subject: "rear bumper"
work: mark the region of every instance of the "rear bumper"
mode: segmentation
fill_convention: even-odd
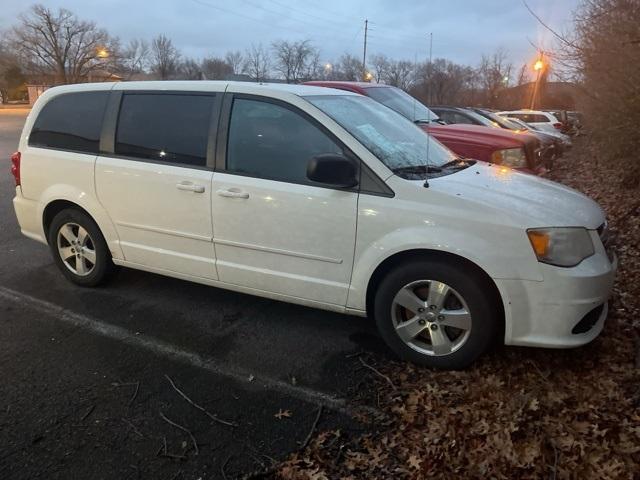
[[[13,204],[15,212],[22,234],[28,237],[43,243],[47,243],[44,235],[43,228],[38,212],[38,202],[24,198],[21,193],[20,187],[16,187],[16,194],[13,199]]]
[[[543,282],[515,280],[495,280],[504,299],[506,319],[505,344],[512,345],[560,348],[575,347],[586,344],[598,336],[603,329],[608,310],[607,302],[611,293],[617,267],[617,259],[613,253],[610,260],[601,243],[596,254],[572,268],[562,268],[540,264],[544,279]]]

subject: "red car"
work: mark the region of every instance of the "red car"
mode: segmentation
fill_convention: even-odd
[[[309,81],[304,84],[344,90],[361,94],[369,97],[396,111],[417,124],[425,131],[460,156],[503,165],[531,173],[540,174],[547,172],[543,164],[543,153],[539,140],[534,136],[529,134],[489,128],[482,126],[458,124],[446,125],[439,120],[438,116],[417,100],[402,90],[392,86],[359,82],[337,81]]]

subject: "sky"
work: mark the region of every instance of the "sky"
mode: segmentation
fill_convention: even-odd
[[[489,54],[503,47],[516,67],[535,58],[536,51],[531,42],[544,48],[552,47],[552,35],[537,22],[520,0],[228,0],[41,0],[42,5],[53,8],[63,7],[75,13],[82,19],[91,20],[125,42],[135,37],[150,39],[159,34],[169,36],[184,55],[199,58],[211,55],[222,57],[227,50],[245,50],[253,43],[267,46],[278,40],[309,40],[320,49],[322,62],[334,62],[345,52],[362,57],[365,19],[369,20],[367,56],[380,53],[396,59],[425,60],[429,55],[429,36],[433,34],[433,58],[446,58],[455,62],[476,66],[483,54]],[[547,24],[560,31],[570,29],[572,13],[580,0],[528,0],[528,4]],[[16,24],[18,15],[28,9],[30,2],[23,0],[2,0],[0,11],[0,31]]]

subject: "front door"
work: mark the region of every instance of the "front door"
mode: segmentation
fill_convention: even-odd
[[[151,93],[130,92],[123,95],[119,113],[113,154],[103,154],[98,157],[95,172],[97,195],[114,222],[126,261],[164,271],[212,279],[216,279],[211,212],[211,184],[213,173],[206,165],[209,125],[215,99],[214,95]]]
[[[326,153],[343,153],[343,148],[308,117],[291,106],[258,97],[235,96],[231,107],[226,152],[226,170],[214,174],[212,190],[214,237],[218,273],[221,281],[263,291],[343,306],[346,302],[353,260],[358,196],[357,191],[327,188],[313,183],[306,176],[307,162],[315,155]]]

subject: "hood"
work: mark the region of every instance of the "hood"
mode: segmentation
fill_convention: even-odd
[[[525,228],[564,226],[580,226],[596,230],[605,220],[605,214],[597,203],[581,193],[560,184],[534,176],[521,173],[508,168],[478,162],[469,168],[453,174],[429,180],[429,188],[497,210],[496,214],[509,216],[514,223]]]
[[[456,141],[463,141],[487,146],[488,147],[505,149],[521,147],[530,143],[532,144],[536,142],[536,137],[527,133],[518,133],[510,130],[493,128],[482,126],[461,124],[445,125],[423,124],[421,128],[431,134],[437,139]]]

